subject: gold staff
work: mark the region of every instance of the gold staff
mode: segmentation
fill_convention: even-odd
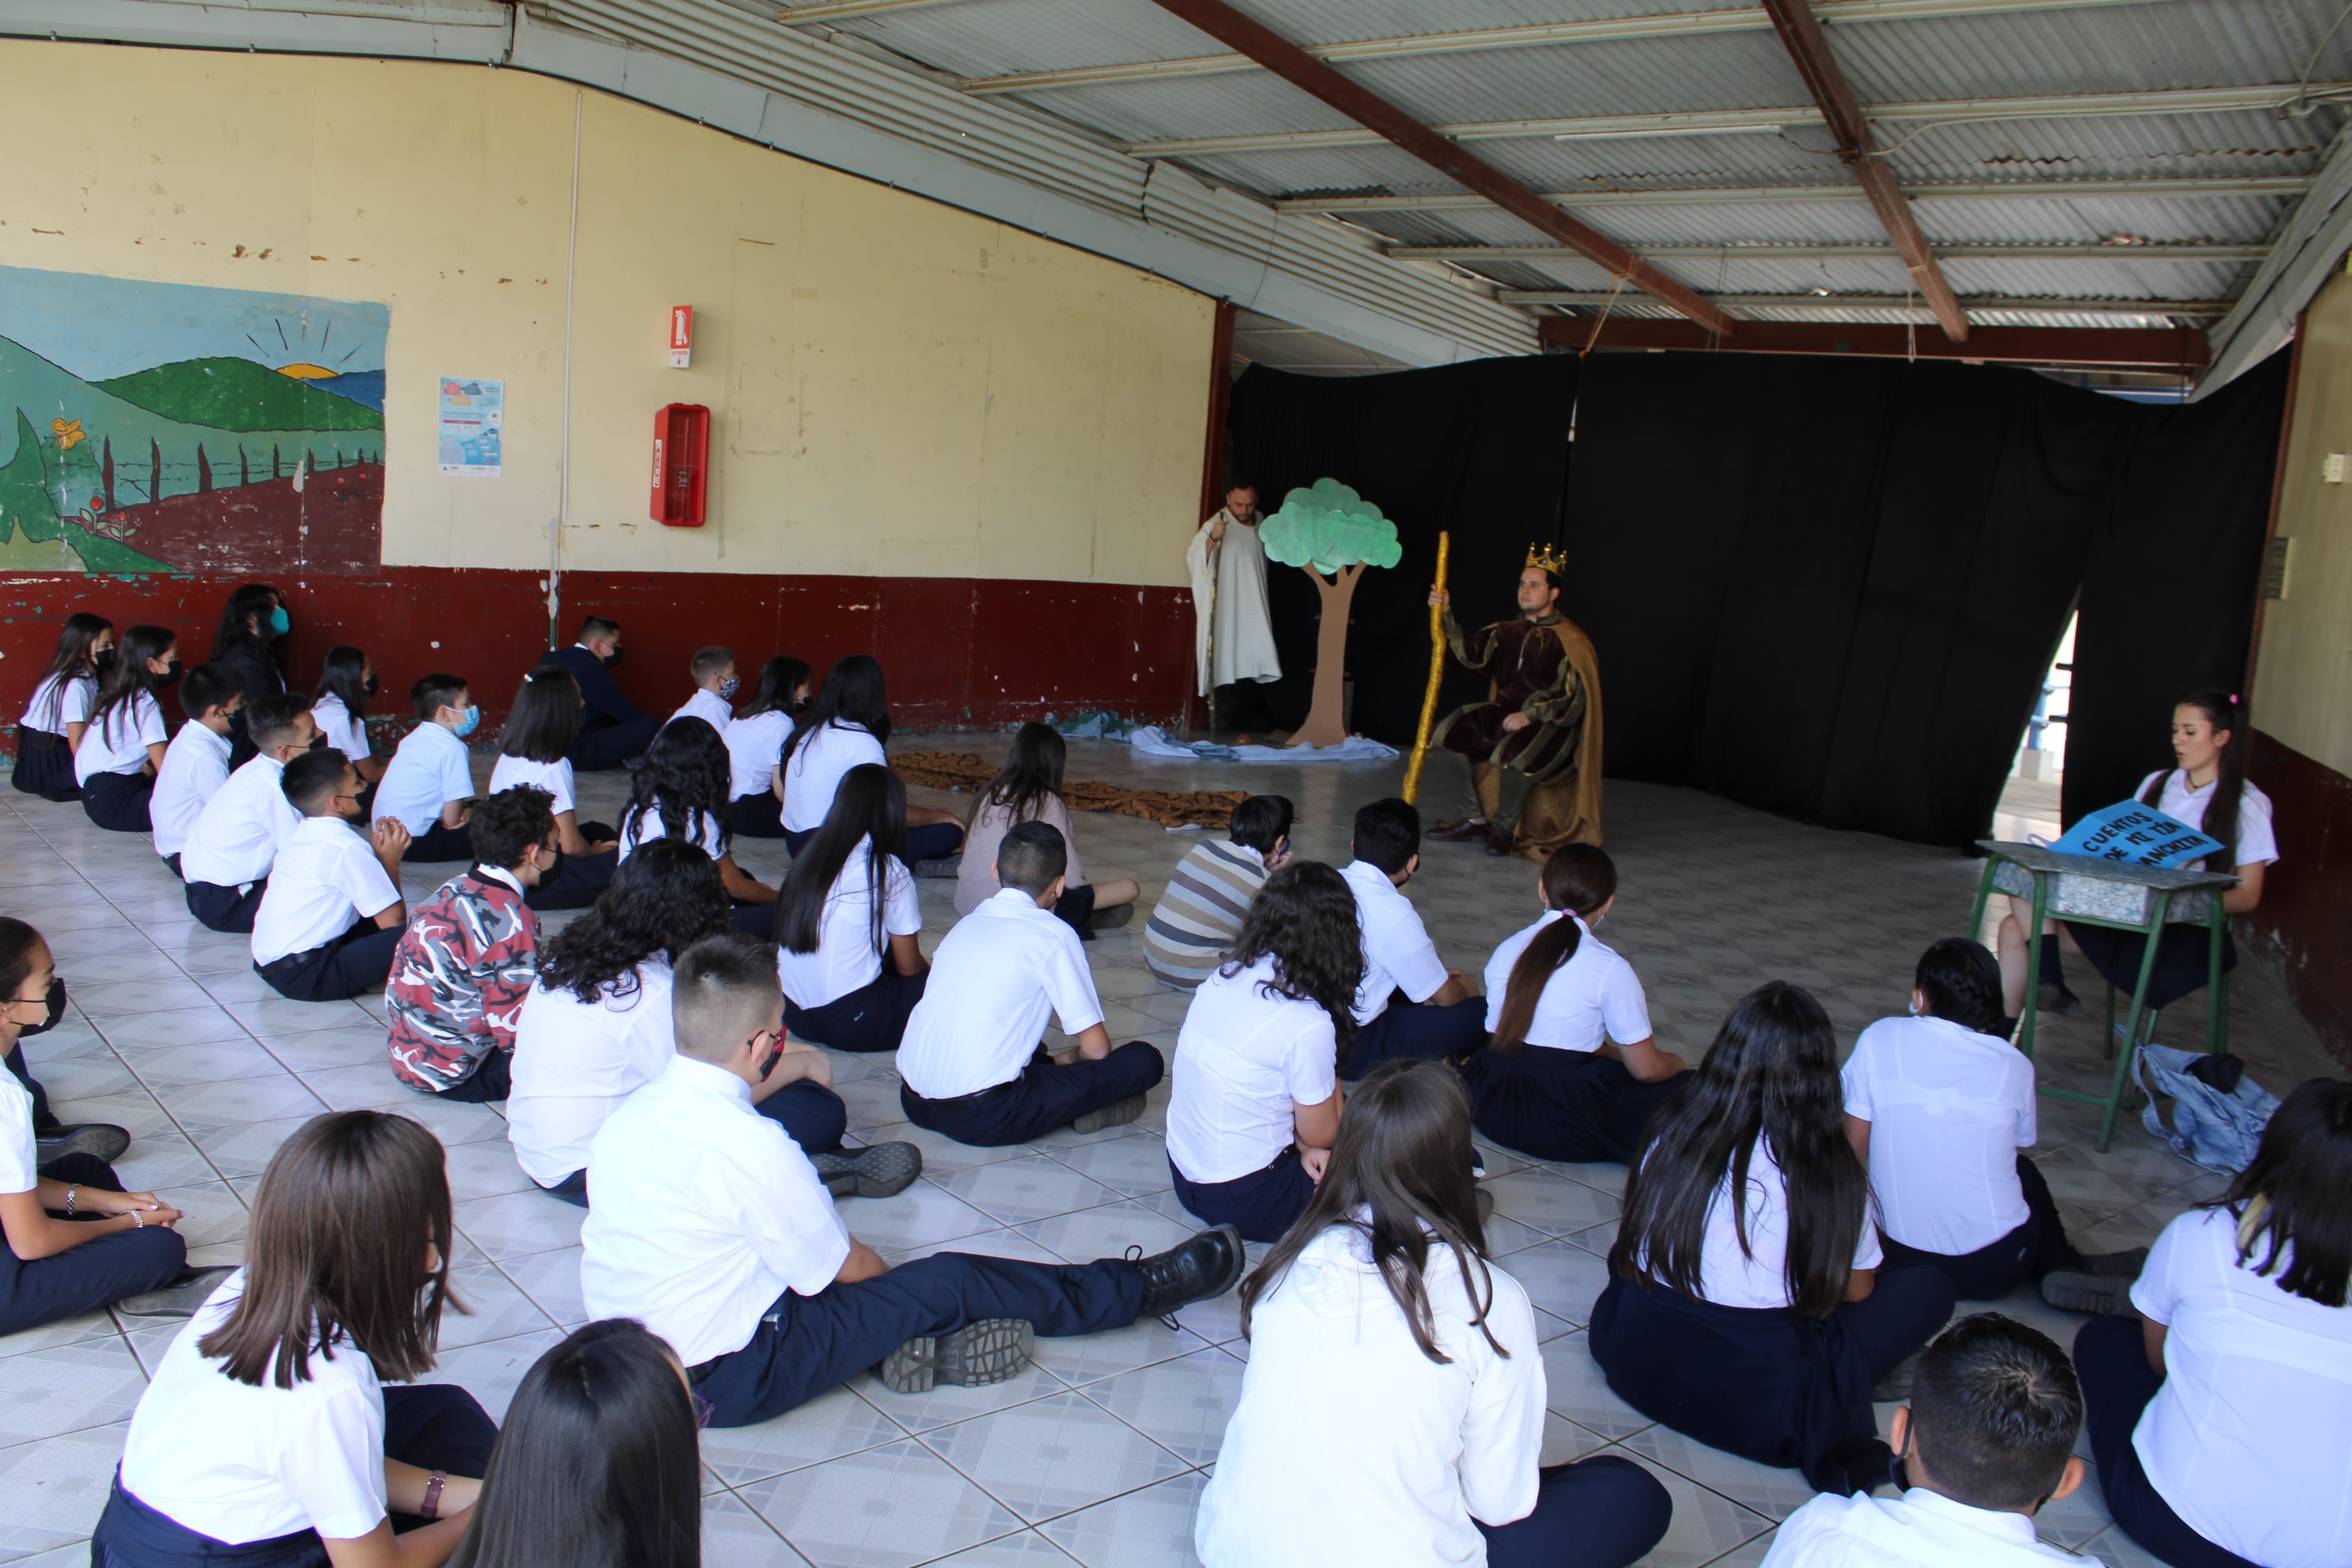
[[[1446,648],[1443,629],[1444,608],[1434,604],[1430,608],[1432,647],[1431,664],[1414,742],[1402,785],[1402,798],[1409,803],[1415,801],[1437,703]],[[1440,531],[1433,591],[1441,592],[1445,588],[1450,534]]]

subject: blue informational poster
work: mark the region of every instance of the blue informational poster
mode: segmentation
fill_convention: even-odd
[[[2155,807],[2128,799],[2089,814],[2048,846],[2052,852],[2165,868],[2179,868],[2221,849],[2220,842]]]
[[[440,383],[438,448],[440,472],[446,475],[499,477],[502,465],[500,444],[503,410],[503,381],[447,377]]]

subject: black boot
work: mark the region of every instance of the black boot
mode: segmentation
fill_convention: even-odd
[[[1143,1278],[1143,1295],[1138,1317],[1165,1317],[1192,1303],[1222,1296],[1240,1280],[1246,1261],[1243,1243],[1233,1225],[1223,1225],[1200,1233],[1166,1252],[1141,1258],[1139,1247],[1129,1248],[1133,1261]]]
[[[2058,936],[2054,932],[2042,934],[2038,994],[2035,1000],[2040,1010],[2058,1016],[2070,1015],[2080,1008],[2080,1000],[2068,987],[2063,977],[2062,954]]]

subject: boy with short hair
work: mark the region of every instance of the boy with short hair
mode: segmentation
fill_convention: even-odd
[[[418,723],[402,741],[376,788],[373,822],[398,821],[411,837],[410,858],[418,863],[472,859],[473,848],[467,826],[473,802],[472,768],[464,738],[475,732],[481,716],[463,677],[436,671],[415,681],[409,694]]]
[[[735,716],[731,700],[740,687],[734,655],[725,647],[711,645],[698,649],[690,663],[690,673],[698,689],[670,717],[670,723],[683,717],[698,717],[709,723],[723,739]]]
[[[1178,989],[1194,989],[1218,970],[1234,943],[1250,903],[1271,872],[1288,861],[1294,809],[1287,797],[1253,795],[1234,809],[1227,842],[1204,841],[1191,848],[1171,873],[1165,890],[1147,921],[1141,946],[1146,967],[1160,981]]]
[[[154,850],[178,877],[181,856],[205,807],[229,778],[230,720],[242,707],[244,682],[242,675],[226,664],[205,663],[187,671],[178,691],[188,721],[172,740],[158,773],[149,805]]]
[[[1961,1318],[1921,1352],[1908,1405],[1894,1413],[1891,1437],[1907,1489],[1900,1498],[1817,1496],[1782,1523],[1762,1568],[2026,1568],[2044,1563],[2097,1563],[2038,1542],[2033,1517],[2043,1505],[2074,1493],[2086,1470],[2072,1452],[2083,1417],[2082,1394],[2070,1360],[2049,1338],[1997,1312]]]
[[[511,1061],[520,1014],[536,974],[539,922],[525,900],[558,858],[551,794],[532,785],[517,785],[487,798],[473,813],[469,827],[478,859],[468,869],[448,879],[412,913],[394,953],[386,984],[389,1056],[394,1074],[410,1088],[454,1102],[505,1101],[509,1096]]]
[[[304,817],[281,846],[253,926],[254,969],[283,996],[304,1001],[344,1000],[383,985],[404,926],[405,910],[396,876],[410,836],[396,817],[377,821],[371,837],[355,831],[361,782],[342,752],[322,747],[287,763],[280,783],[286,798]]]
[[[924,997],[908,1019],[897,1060],[902,1108],[914,1123],[969,1145],[992,1147],[1021,1143],[1064,1125],[1082,1133],[1134,1121],[1143,1113],[1146,1093],[1164,1077],[1164,1059],[1156,1046],[1138,1040],[1113,1048],[1077,932],[1052,912],[1064,889],[1067,847],[1058,828],[1032,820],[1007,831],[994,862],[1000,889],[951,929],[934,954]],[[1065,1065],[1042,1057],[1041,1036],[1049,1012],[1078,1043],[1078,1058]]]
[[[610,671],[623,658],[622,631],[618,622],[593,614],[583,620],[574,646],[551,652],[547,660],[569,668],[581,689],[583,704],[579,731],[566,755],[579,772],[608,769],[642,753],[659,727],[659,720],[640,710],[623,695]]]
[[[250,934],[279,847],[301,819],[280,788],[281,774],[289,761],[306,753],[317,733],[309,695],[288,692],[252,698],[243,708],[247,739],[257,753],[236,768],[203,808],[183,847],[181,867],[186,906],[198,921],[213,931],[236,934]]]
[[[1459,1058],[1476,1048],[1486,1039],[1484,1002],[1475,985],[1442,961],[1417,910],[1400,890],[1418,869],[1421,819],[1414,805],[1391,796],[1360,807],[1353,823],[1352,861],[1340,871],[1357,901],[1363,953],[1363,975],[1355,1002],[1356,1037],[1342,1077],[1354,1081],[1383,1059]]]

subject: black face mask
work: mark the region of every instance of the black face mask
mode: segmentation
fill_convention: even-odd
[[[93,669],[101,679],[112,670],[117,661],[117,652],[112,647],[97,651],[92,656]]]
[[[315,732],[312,739],[308,744],[307,750],[315,752],[326,748],[329,743],[329,737],[322,731]]]
[[[67,995],[65,984],[61,977],[53,977],[46,999],[47,1010],[46,1018],[38,1024],[19,1026],[19,1038],[39,1035],[54,1029],[61,1020],[66,1010]]]
[[[622,660],[625,649],[615,647],[608,656],[604,656],[600,662],[608,669],[618,665]]]
[[[371,698],[378,693],[380,687],[380,682],[377,677],[370,675],[363,683],[362,689],[364,695]]]
[[[180,663],[174,661],[168,666],[165,673],[154,679],[154,689],[158,690],[170,690],[177,685],[183,673],[183,668]]]

